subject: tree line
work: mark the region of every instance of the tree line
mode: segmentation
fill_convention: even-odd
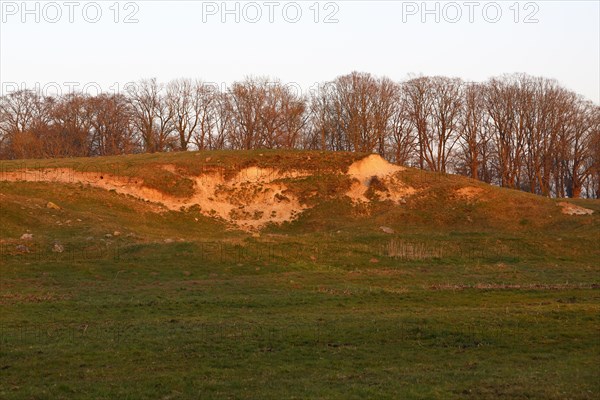
[[[458,79],[438,76],[414,77],[402,82],[365,73],[353,72],[322,84],[308,96],[276,79],[250,77],[234,83],[226,90],[199,80],[179,79],[163,84],[154,79],[141,80],[120,94],[101,93],[93,96],[75,92],[59,96],[44,96],[32,90],[19,90],[0,97],[0,159],[96,156],[151,152],[221,149],[297,149],[375,152],[396,163],[444,173],[456,173],[489,183],[547,196],[600,198],[600,107],[562,86],[555,80],[523,74],[503,75],[479,84]]]

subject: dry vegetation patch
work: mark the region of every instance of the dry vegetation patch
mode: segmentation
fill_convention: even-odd
[[[578,206],[577,205],[566,202],[561,202],[557,205],[561,207],[561,211],[563,214],[570,215],[589,215],[593,214],[593,210]]]
[[[481,198],[482,195],[484,191],[482,188],[475,187],[471,186],[466,186],[468,187],[463,187],[456,190],[455,193],[457,196],[468,201],[475,201]]]

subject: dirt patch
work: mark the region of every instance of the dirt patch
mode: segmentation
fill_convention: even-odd
[[[370,200],[366,196],[366,194],[368,187],[357,181],[354,181],[351,186],[351,187],[346,194],[353,202],[358,203],[363,202],[367,202]]]
[[[175,174],[177,174],[177,168],[175,165],[171,164],[163,164],[159,167],[162,169],[168,172]]]
[[[353,178],[353,182],[346,194],[354,203],[362,203],[371,201],[368,195],[370,187],[380,200],[390,200],[400,204],[407,197],[417,193],[414,188],[404,185],[396,174],[406,169],[390,163],[378,155],[371,155],[353,163],[348,170],[348,175]],[[371,187],[373,182],[377,182],[376,186]]]
[[[566,202],[561,202],[557,205],[561,207],[561,211],[563,214],[570,215],[589,215],[593,214],[593,210],[582,207]]]
[[[374,176],[381,177],[387,176],[396,172],[405,170],[405,168],[391,164],[380,156],[378,155],[370,155],[362,159],[351,164],[348,170],[348,175],[359,180],[364,185],[368,185],[368,181]]]
[[[476,200],[480,198],[484,191],[482,188],[481,188],[470,186],[466,187],[464,187],[456,190],[455,193],[458,197],[471,201]]]
[[[32,303],[45,303],[59,301],[63,301],[69,299],[69,296],[65,295],[61,295],[53,293],[41,293],[39,294],[29,293],[8,292],[0,294],[0,304],[5,305],[17,304]]]
[[[128,195],[144,200],[163,204],[168,207],[169,205],[169,196],[155,189],[144,186],[142,179],[120,176],[116,176],[100,172],[81,172],[66,168],[57,168],[55,169],[33,170],[20,170],[12,172],[4,172],[2,175],[2,181],[19,182],[17,181],[38,182],[53,182],[71,184],[81,184],[88,185],[109,191],[115,191],[116,193]]]
[[[441,291],[449,290],[453,291],[460,290],[545,290],[558,290],[583,289],[594,289],[596,284],[527,284],[523,285],[519,284],[507,284],[485,283],[478,283],[473,285],[457,284],[435,284],[428,287],[424,286],[422,288],[426,290]]]
[[[202,213],[209,216],[217,216],[245,230],[256,230],[269,223],[279,224],[296,218],[306,207],[300,203],[297,197],[288,192],[285,184],[276,181],[285,177],[303,175],[292,171],[284,173],[271,169],[263,169],[255,167],[251,167],[240,170],[232,179],[226,179],[219,173],[209,173],[196,177],[195,192],[194,196],[186,201],[185,206],[198,205]]]

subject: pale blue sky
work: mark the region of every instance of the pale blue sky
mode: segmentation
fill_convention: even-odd
[[[73,10],[73,23],[69,22],[69,8],[62,0],[54,3],[27,1],[31,14],[26,14],[19,1],[13,2],[2,0],[0,28],[0,77],[3,92],[17,84],[56,86],[66,92],[71,81],[80,87],[94,85],[106,90],[146,77],[157,77],[161,82],[180,77],[200,78],[208,81],[230,83],[247,75],[267,75],[308,88],[313,84],[356,70],[403,80],[410,74],[457,76],[469,81],[480,81],[502,73],[523,72],[557,79],[567,87],[600,104],[600,1],[539,1],[477,2],[470,23],[468,2],[426,2],[432,14],[422,15],[423,2],[390,1],[319,1],[319,22],[315,23],[315,1],[297,2],[302,13],[297,23],[291,23],[298,5],[278,0],[279,5],[269,6],[267,2],[238,2],[240,23],[235,23],[236,14],[222,15],[222,2],[180,1],[120,1],[118,20],[115,24],[115,1],[98,1],[102,14],[96,23],[86,22],[95,18],[96,5],[82,0]],[[139,22],[126,24],[122,20],[131,12]],[[262,12],[262,18],[255,24],[246,20],[255,18],[257,8]],[[331,12],[337,23],[323,23],[324,18]],[[538,22],[524,23],[525,18],[531,13]],[[491,22],[496,16],[497,4],[502,12],[497,23]],[[273,23],[269,22],[269,9],[274,10]],[[227,6],[234,10],[235,2],[229,1]],[[514,21],[518,7],[518,22]],[[57,8],[63,14],[58,19]],[[463,18],[456,17],[459,9]],[[447,20],[458,19],[454,24]]]

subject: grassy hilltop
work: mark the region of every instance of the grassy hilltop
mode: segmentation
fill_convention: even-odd
[[[491,186],[462,177],[393,167],[365,154],[259,150],[154,154],[111,157],[0,162],[0,399],[219,398],[387,398],[494,399],[498,398],[595,399],[600,395],[600,245],[600,201],[551,199]]]

